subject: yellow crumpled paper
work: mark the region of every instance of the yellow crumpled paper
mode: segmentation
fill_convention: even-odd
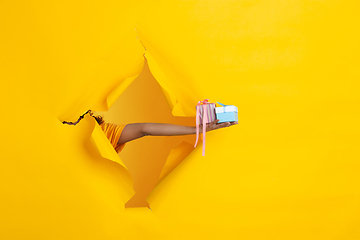
[[[274,239],[356,239],[360,237],[359,158],[359,66],[358,1],[234,1],[51,1],[37,0],[29,2],[2,0],[0,4],[0,63],[2,126],[1,141],[2,165],[0,169],[1,189],[1,239]],[[93,120],[88,116],[75,126],[62,125],[61,121],[74,121],[87,110],[106,111],[140,73],[145,55],[151,72],[160,85],[174,116],[193,117],[197,101],[207,99],[237,106],[239,110],[239,124],[235,127],[208,132],[206,142],[206,157],[201,157],[201,145],[189,154],[179,165],[162,179],[147,199],[151,208],[125,209],[125,204],[134,194],[131,178],[122,161],[105,142]]]

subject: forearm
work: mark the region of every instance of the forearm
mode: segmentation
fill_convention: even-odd
[[[124,128],[119,139],[118,144],[122,144],[142,137],[147,136],[170,136],[185,135],[196,134],[196,127],[170,124],[160,123],[134,123],[130,124],[127,124]],[[220,120],[216,120],[210,123],[207,123],[206,132],[236,124],[238,123],[233,121],[232,123],[226,122],[219,124],[216,123]],[[203,128],[201,124],[199,128],[199,133],[202,133]]]
[[[196,134],[196,128],[192,126],[187,126],[170,124],[160,123],[143,123],[142,130],[143,128],[143,133],[146,137],[146,135],[155,136],[170,136],[185,135]]]

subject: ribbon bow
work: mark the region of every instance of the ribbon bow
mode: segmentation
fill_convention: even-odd
[[[206,100],[200,101],[197,103],[196,120],[196,141],[194,147],[196,147],[198,142],[199,134],[200,116],[200,107],[202,103],[204,105],[208,103],[208,99],[204,99]],[[202,118],[203,128],[203,151],[202,155],[205,156],[205,141],[206,125],[207,121],[208,123],[207,108],[205,107],[204,106],[203,111],[204,109]]]
[[[218,104],[224,107],[229,106],[224,104],[223,104],[219,102],[217,102]]]

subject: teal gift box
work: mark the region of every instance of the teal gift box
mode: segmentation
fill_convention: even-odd
[[[220,120],[218,123],[227,122],[237,122],[238,120],[238,110],[236,106],[232,105],[225,105],[221,103],[217,102],[217,103],[221,105],[223,107],[217,107],[215,108],[216,118]]]

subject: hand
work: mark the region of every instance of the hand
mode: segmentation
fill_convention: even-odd
[[[207,132],[210,131],[221,128],[227,127],[238,124],[238,122],[229,122],[217,123],[221,120],[217,119],[211,122],[206,124],[206,130]],[[200,126],[200,130],[202,133],[202,123]]]

